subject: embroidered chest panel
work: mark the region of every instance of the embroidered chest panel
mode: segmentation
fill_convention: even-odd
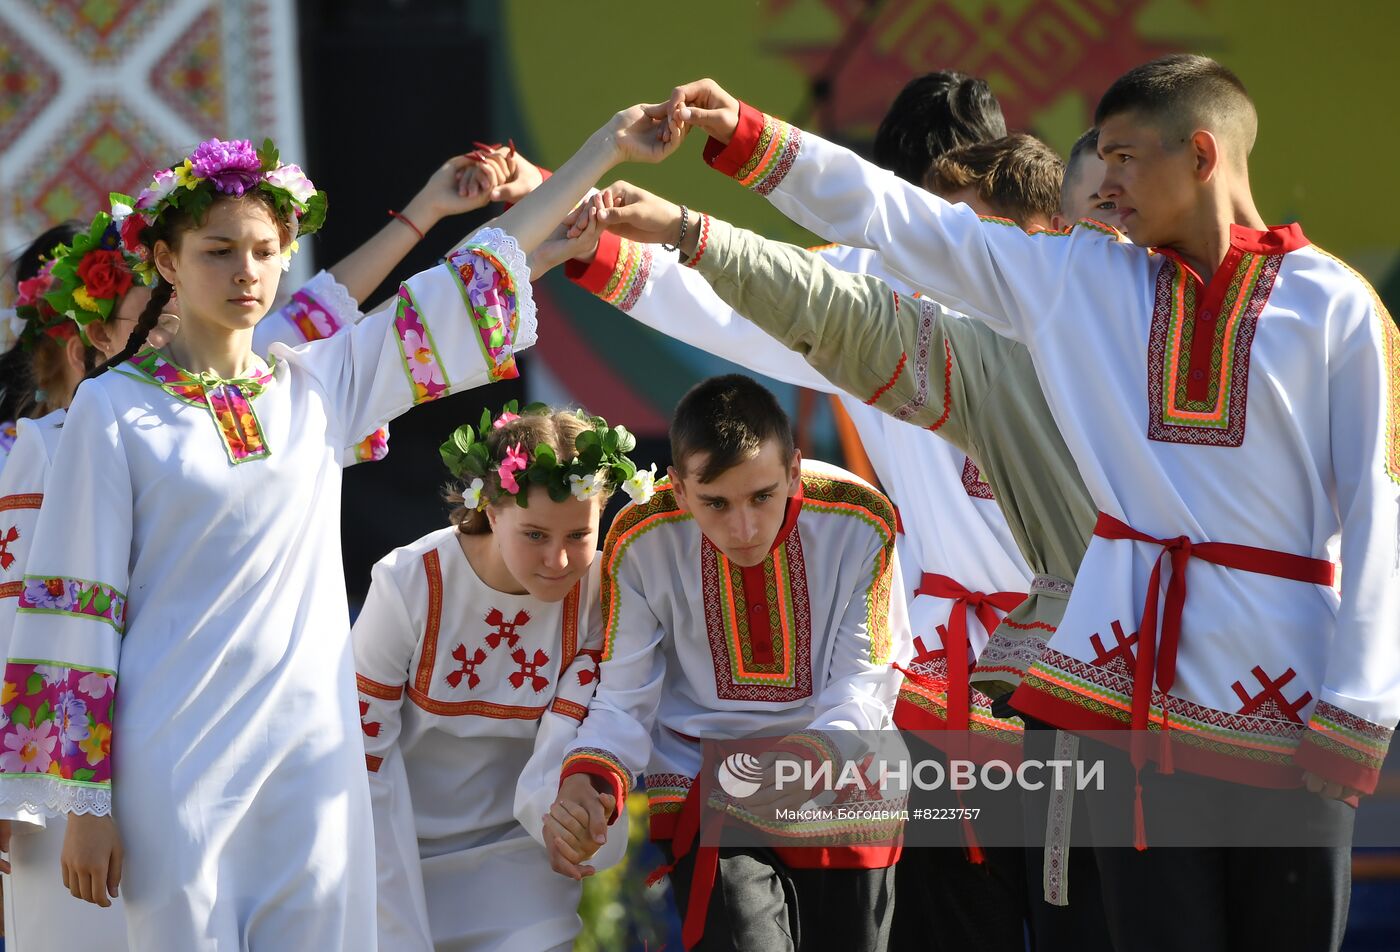
[[[799,533],[794,527],[783,544],[760,565],[746,571],[729,560],[706,538],[702,538],[700,559],[706,627],[714,666],[716,694],[719,699],[785,703],[812,695],[811,614],[803,552]]]
[[[427,616],[418,664],[407,690],[410,701],[425,711],[442,716],[479,716],[506,719],[538,720],[554,696],[560,674],[567,670],[578,651],[580,585],[576,585],[562,604],[562,633],[540,630],[549,622],[533,618],[528,611],[492,607],[480,618],[454,622],[452,632],[443,632],[443,583],[439,553],[434,549],[421,557],[428,585]]]
[[[969,457],[965,457],[961,478],[965,490],[970,497],[985,500],[994,500],[994,493],[991,486],[984,480],[976,463]]]
[[[1229,273],[1218,304],[1186,268],[1168,256],[1158,272],[1148,351],[1148,437],[1155,441],[1229,447],[1240,447],[1244,438],[1251,348],[1259,316],[1267,302],[1284,256],[1263,255],[1232,249],[1221,268]]]
[[[248,378],[228,380],[190,373],[164,359],[158,352],[149,349],[129,361],[139,377],[158,386],[172,396],[190,405],[205,408],[211,416],[231,465],[267,458],[271,454],[251,400],[262,394],[272,377],[271,371]]]

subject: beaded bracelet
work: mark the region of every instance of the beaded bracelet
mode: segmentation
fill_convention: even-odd
[[[402,222],[417,234],[419,240],[423,240],[425,236],[423,232],[406,216],[396,210],[390,209],[387,212],[389,216]]]
[[[688,210],[686,206],[680,205],[681,217],[681,223],[679,235],[677,240],[674,244],[670,243],[662,243],[663,249],[669,252],[676,252],[684,241],[688,230]]]

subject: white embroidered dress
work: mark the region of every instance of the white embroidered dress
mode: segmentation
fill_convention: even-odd
[[[553,871],[543,844],[542,822],[558,788],[561,762],[595,690],[602,643],[598,562],[563,601],[552,603],[496,591],[481,581],[463,553],[456,529],[449,526],[389,554],[375,566],[370,592],[352,631],[364,744],[374,812],[380,949],[450,952],[569,949],[582,924],[576,912],[582,885]],[[610,829],[610,845],[591,863],[599,867],[615,861],[626,848],[626,823]]]
[[[91,952],[123,952],[127,947],[125,929],[115,925],[124,913],[122,897],[115,898],[108,910],[73,898],[57,874],[66,823],[64,816],[51,818],[29,811],[10,811],[18,821],[10,856],[13,874],[5,878],[5,937],[8,950],[82,945]],[[0,659],[7,658],[28,553],[67,411],[60,409],[36,420],[20,420],[12,454],[14,465],[0,473]],[[294,292],[288,302],[262,319],[254,331],[254,351],[266,355],[274,344],[297,345],[335,335],[356,324],[363,316],[351,294],[324,270]],[[387,449],[385,428],[342,453],[345,464],[382,457]]]
[[[1297,224],[1261,232],[1233,225],[1225,259],[1210,282],[1203,284],[1177,255],[1128,245],[1084,221],[1069,232],[1027,235],[909,185],[846,150],[743,105],[738,131],[727,149],[712,141],[706,158],[770,199],[785,214],[829,239],[877,249],[891,271],[921,291],[1028,346],[1054,417],[1101,515],[1060,628],[1017,692],[1016,705],[1063,728],[1113,730],[1135,723],[1173,729],[1176,767],[1264,786],[1297,787],[1304,769],[1368,793],[1374,791],[1400,710],[1400,332],[1370,286],[1343,262],[1310,244]],[[1338,546],[1345,569],[1339,598],[1325,562]],[[1143,629],[1161,636],[1155,651]]]
[[[248,379],[227,381],[185,373],[151,351],[81,387],[68,413],[28,563],[5,678],[4,726],[0,730],[0,803],[50,812],[112,812],[120,827],[126,856],[122,885],[133,948],[375,949],[370,803],[363,768],[339,538],[341,466],[344,448],[413,405],[515,373],[514,352],[534,342],[534,314],[524,257],[508,235],[489,229],[437,267],[404,282],[393,305],[318,346],[272,348],[276,364]]]

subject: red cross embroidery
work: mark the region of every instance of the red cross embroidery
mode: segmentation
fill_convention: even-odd
[[[480,682],[480,677],[476,673],[475,668],[486,660],[486,653],[481,647],[477,648],[471,658],[467,657],[465,645],[461,643],[452,650],[451,657],[460,663],[460,668],[445,675],[450,686],[457,687],[465,676],[469,690],[475,688]]]
[[[1135,656],[1132,650],[1138,639],[1138,632],[1125,636],[1121,622],[1115,619],[1111,627],[1117,644],[1111,649],[1106,649],[1100,635],[1095,632],[1091,637],[1091,643],[1096,653],[1096,657],[1091,663],[1096,666],[1106,666],[1116,658],[1122,659],[1132,671],[1135,667]]]
[[[0,569],[7,570],[12,566],[16,558],[9,550],[9,545],[20,538],[20,534],[16,526],[11,526],[3,538],[0,538]]]
[[[589,650],[579,652],[584,666],[577,671],[577,675],[580,686],[585,686],[598,680],[599,676],[599,661],[595,652]]]
[[[1252,698],[1239,680],[1231,686],[1243,704],[1238,713],[1243,714],[1270,713],[1261,710],[1267,702],[1273,701],[1283,716],[1297,723],[1303,723],[1299,711],[1312,700],[1311,692],[1306,692],[1294,702],[1289,702],[1283,695],[1281,689],[1295,677],[1295,671],[1290,667],[1276,679],[1270,679],[1259,665],[1252,668],[1252,673],[1262,686],[1261,691]]]
[[[506,621],[505,617],[499,609],[493,608],[485,618],[486,623],[495,626],[497,630],[486,635],[486,641],[493,650],[498,647],[502,641],[506,641],[508,647],[514,648],[519,640],[517,628],[526,624],[530,621],[531,617],[525,610],[518,611],[512,621]]]
[[[914,645],[918,654],[911,660],[911,665],[927,664],[946,657],[946,649],[942,648],[935,650],[928,649],[925,645],[922,636],[914,637]],[[937,629],[941,639],[946,636],[945,627],[940,625]]]
[[[362,729],[364,734],[371,737],[378,737],[381,727],[381,722],[369,722],[364,720],[369,708],[369,703],[363,700],[359,702],[360,715],[362,722]]]
[[[519,670],[509,675],[509,680],[514,688],[521,688],[528,677],[535,692],[541,692],[549,683],[549,679],[537,673],[538,668],[548,663],[549,659],[542,649],[536,649],[532,660],[527,660],[525,648],[517,648],[512,654],[512,659],[520,666]]]

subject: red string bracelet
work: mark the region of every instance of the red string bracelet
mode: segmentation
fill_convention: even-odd
[[[389,208],[387,212],[389,216],[402,222],[417,234],[419,240],[423,240],[425,236],[423,232],[406,216],[399,212]]]

